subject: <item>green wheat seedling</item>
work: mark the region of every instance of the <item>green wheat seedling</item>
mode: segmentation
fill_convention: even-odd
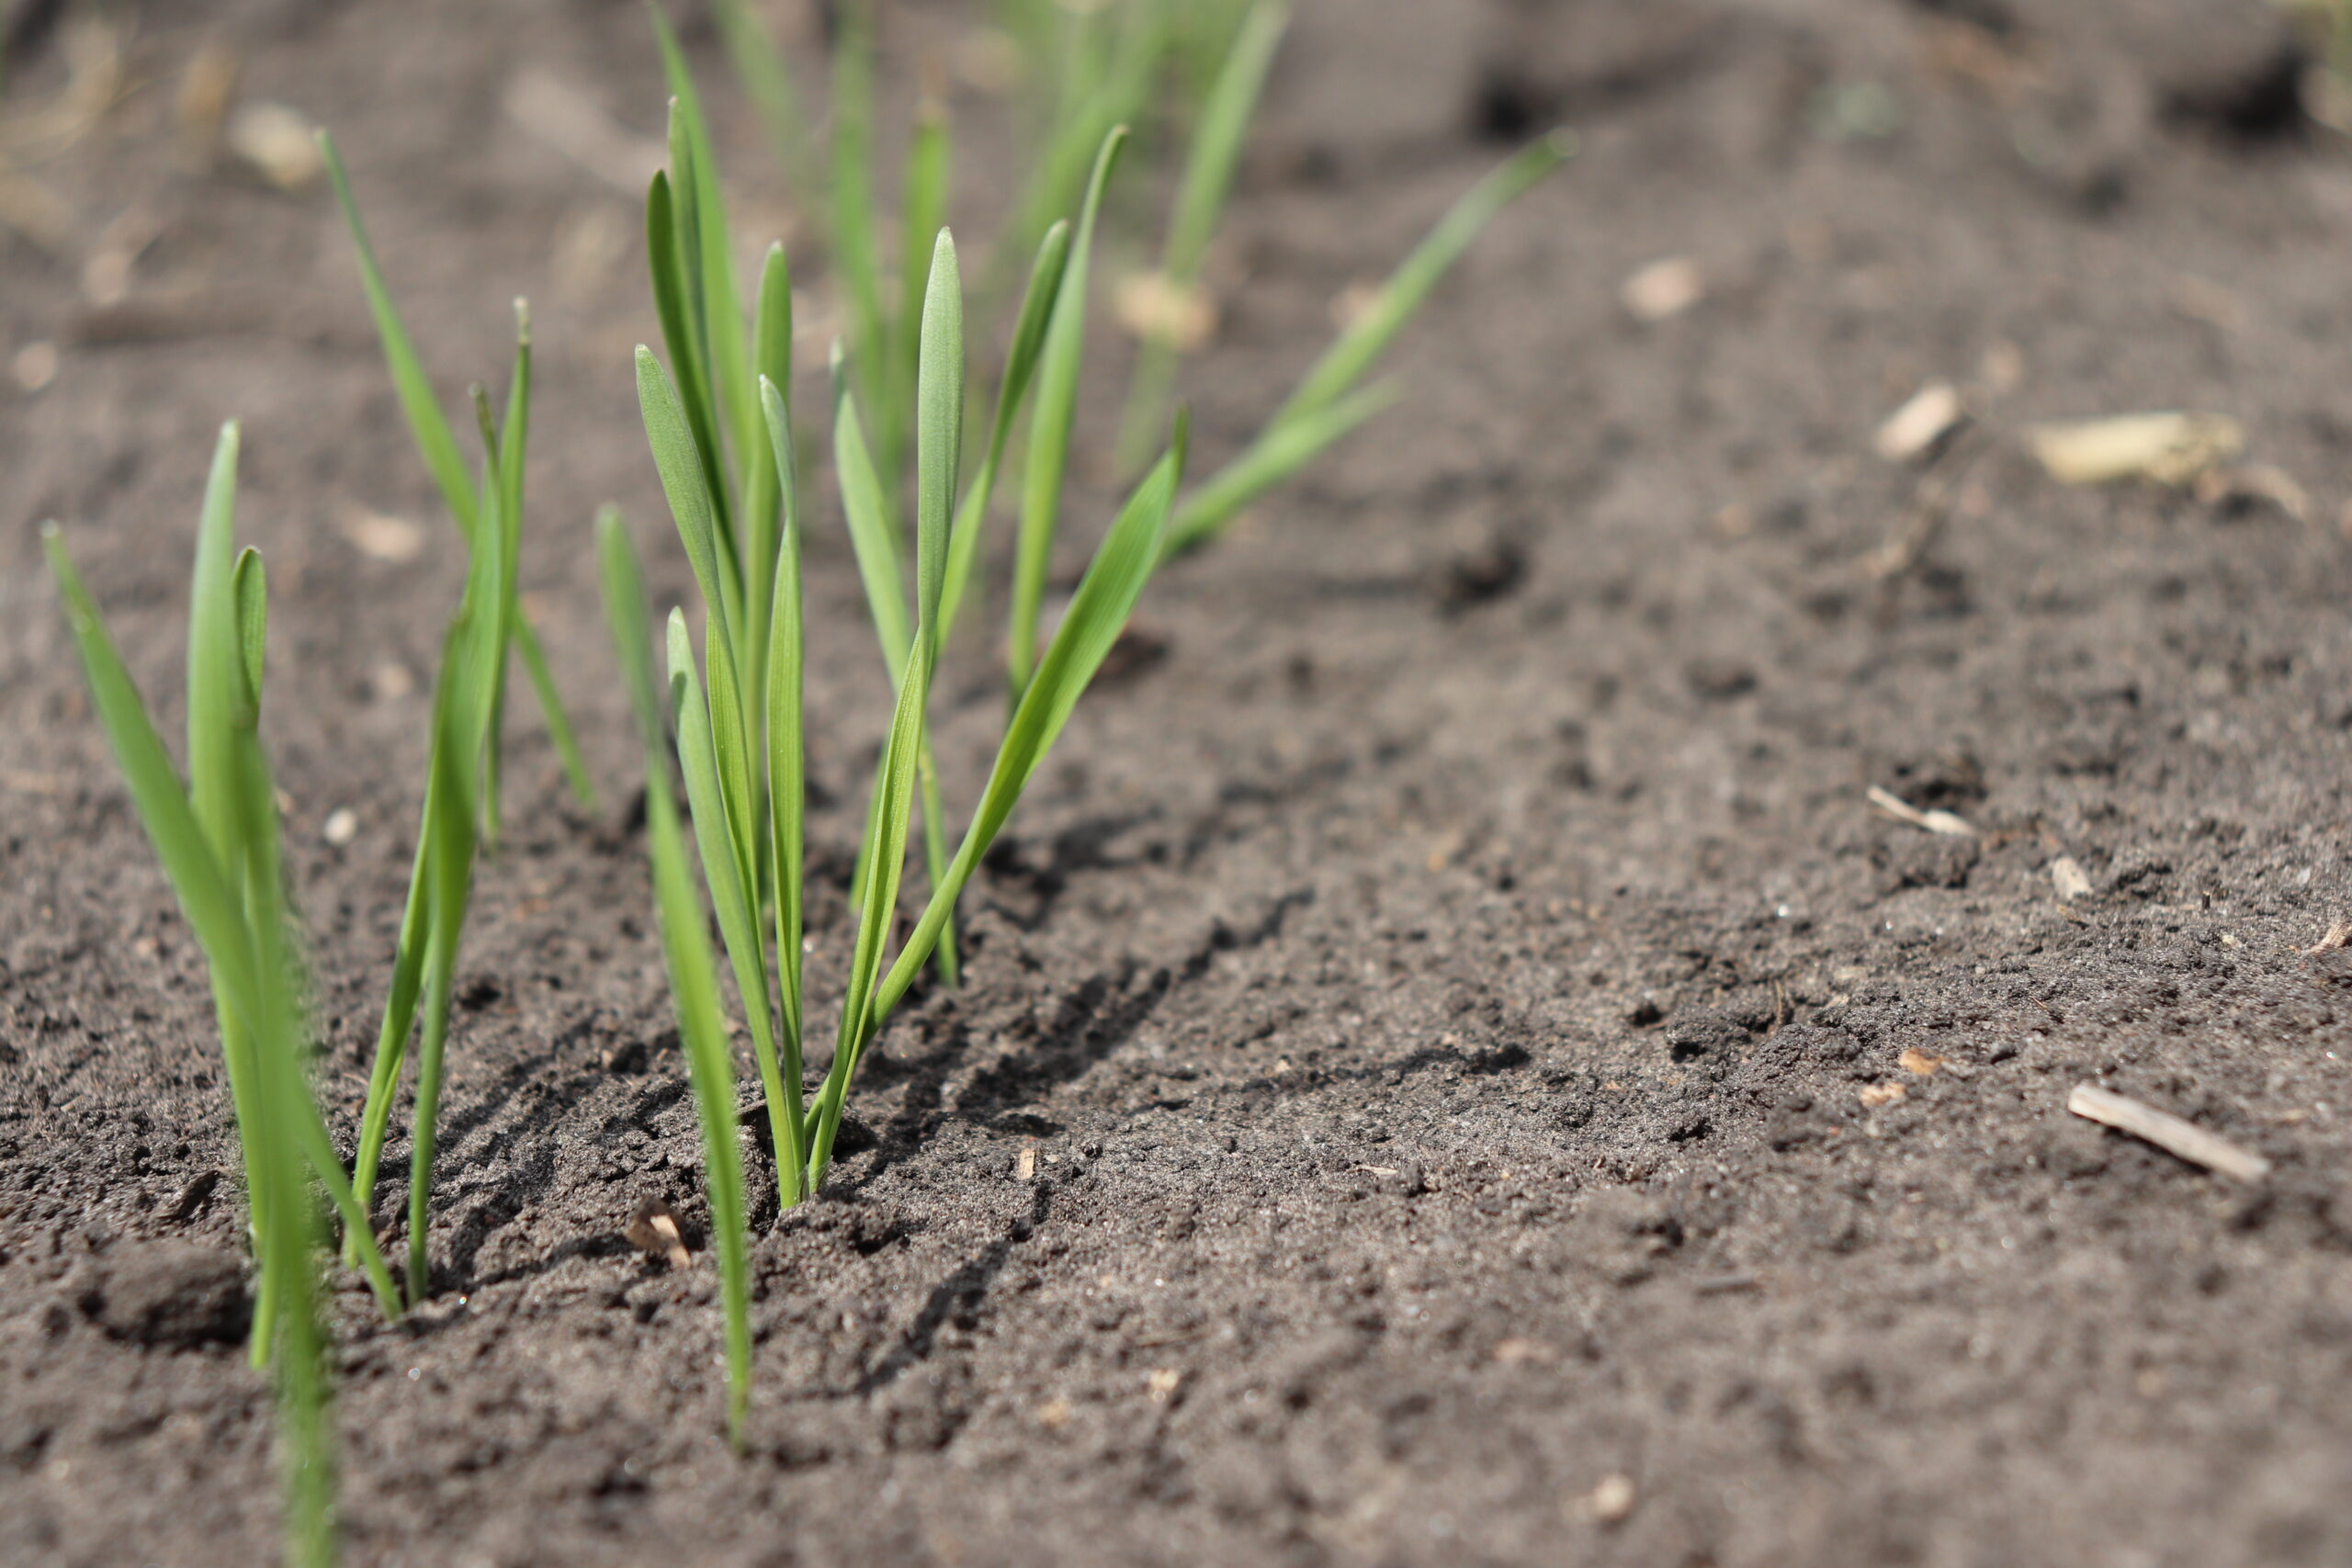
[[[516,344],[503,421],[494,424],[486,394],[474,388],[475,414],[487,457],[479,478],[471,476],[388,292],[333,141],[322,134],[320,141],[353,239],[386,359],[418,450],[441,489],[469,558],[467,604],[476,633],[445,662],[450,726],[436,716],[426,796],[385,1010],[381,1020],[353,1178],[363,1201],[371,1202],[413,1034],[421,1033],[412,1126],[405,1282],[412,1303],[430,1293],[426,1225],[456,967],[477,853],[493,845],[500,814],[500,743],[509,649],[519,652],[578,798],[593,806],[594,795],[540,647],[519,611],[517,588],[531,384],[531,344],[527,313],[518,300]]]
[[[688,798],[695,847],[762,1083],[782,1208],[791,1209],[823,1183],[859,1061],[918,975],[948,937],[954,905],[1122,628],[1159,558],[1183,458],[1182,430],[1118,513],[1012,715],[986,786],[953,856],[929,746],[927,711],[937,661],[968,585],[978,531],[1011,428],[1033,383],[1070,376],[1078,338],[1050,330],[1057,310],[1083,309],[1087,236],[1122,135],[1105,141],[1076,242],[1057,224],[1042,243],[977,473],[964,483],[965,333],[960,265],[948,231],[937,232],[927,268],[915,365],[915,495],[912,581],[837,348],[832,447],[843,509],[896,702],[871,795],[852,890],[856,929],[830,1063],[812,1100],[806,1088],[807,1017],[802,982],[805,782],[801,489],[787,387],[792,342],[788,275],[781,246],[768,251],[747,330],[726,259],[731,254],[707,140],[690,99],[673,107],[671,168],[655,177],[647,203],[650,265],[671,367],[640,347],[636,378],[650,446],[702,601],[701,660],[683,610],[667,621],[666,714],[651,660],[649,611],[632,548],[616,515],[601,520],[600,557],[610,619],[648,749],[649,839],[672,993],[704,1129],[707,1190],[728,1322],[730,1424],[739,1433],[747,1397],[750,1351],[743,1180],[728,1043],[700,899],[693,892],[661,739],[666,717]],[[892,948],[919,796],[930,886],[921,916]]]
[[[187,667],[187,778],[184,784],[55,526],[45,528],[46,547],[101,720],[142,822],[209,965],[219,1031],[245,1174],[250,1231],[259,1270],[251,1348],[254,1363],[272,1366],[278,1393],[288,1561],[311,1566],[333,1562],[334,1476],[325,1337],[319,1321],[319,1271],[326,1241],[315,1196],[322,1188],[352,1236],[354,1255],[388,1318],[401,1310],[395,1283],[368,1232],[364,1206],[340,1165],[306,1074],[310,1038],[300,952],[288,905],[271,771],[259,736],[266,615],[266,574],[257,553],[234,547],[233,513],[239,433],[232,423],[220,434],[204,501],[192,580]]]

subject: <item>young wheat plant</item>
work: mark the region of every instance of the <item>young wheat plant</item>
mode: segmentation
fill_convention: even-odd
[[[781,247],[768,251],[748,329],[736,301],[726,225],[707,134],[690,98],[673,106],[671,168],[655,177],[648,201],[650,261],[671,367],[640,347],[636,370],[648,440],[702,601],[701,658],[683,610],[667,621],[667,706],[704,880],[748,1025],[775,1156],[779,1205],[789,1210],[822,1185],[860,1059],[947,931],[954,905],[1123,626],[1161,553],[1183,457],[1182,429],[1113,522],[1068,611],[1023,687],[980,799],[952,857],[929,751],[927,710],[938,659],[970,580],[976,541],[1011,427],[1032,384],[1069,378],[1080,340],[1050,323],[1083,308],[1086,239],[1122,135],[1105,141],[1076,242],[1058,225],[1042,245],[977,475],[964,483],[965,354],[962,276],[952,237],[938,231],[927,269],[916,360],[916,484],[911,606],[901,544],[887,515],[856,395],[835,362],[832,448],[845,514],[896,702],[866,816],[853,889],[856,932],[829,1066],[812,1101],[804,1082],[804,1048],[813,1031],[802,987],[805,773],[801,552],[805,521],[788,385],[792,342],[788,275]],[[740,1434],[750,1380],[746,1223],[730,1061],[712,956],[672,797],[644,591],[625,529],[608,511],[599,538],[609,615],[648,747],[648,832],[672,993],[704,1129],[707,1179],[728,1325],[730,1427]],[[892,949],[919,794],[932,886],[921,916]]]
[[[501,746],[508,649],[519,653],[577,798],[593,807],[594,795],[539,643],[519,611],[518,583],[532,364],[528,311],[516,302],[516,338],[503,423],[494,423],[486,393],[477,385],[471,398],[487,459],[479,477],[471,476],[388,289],[333,140],[322,133],[319,143],[351,234],[387,364],[417,449],[442,493],[469,560],[468,603],[481,645],[453,646],[455,689],[443,693],[457,719],[451,728],[436,717],[418,843],[361,1125],[354,1183],[363,1203],[371,1203],[413,1032],[422,1024],[411,1145],[405,1285],[412,1303],[429,1295],[427,1221],[453,987],[476,853],[495,845],[501,808]]]
[[[346,1179],[307,1077],[311,1039],[300,945],[287,898],[272,773],[260,737],[266,617],[266,577],[259,555],[234,547],[233,517],[239,434],[233,423],[220,433],[204,502],[192,579],[187,667],[187,779],[184,785],[54,525],[47,530],[47,549],[103,725],[147,831],[210,967],[220,1035],[244,1167],[250,1226],[259,1269],[252,1341],[254,1361],[273,1368],[279,1397],[288,1560],[307,1566],[333,1562],[334,1483],[324,1334],[319,1321],[319,1272],[326,1240],[314,1195],[322,1189],[344,1224],[351,1254],[389,1319],[401,1312],[401,1295],[371,1235],[361,1187]],[[464,603],[449,632],[434,708],[435,797],[457,799],[442,815],[470,821],[470,783],[457,760],[480,748],[500,624],[500,552],[478,551]],[[461,897],[472,855],[441,836],[425,869],[438,897]]]

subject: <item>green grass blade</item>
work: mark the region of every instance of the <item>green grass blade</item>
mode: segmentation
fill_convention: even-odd
[[[952,236],[944,227],[936,232],[923,299],[917,393],[918,426],[917,579],[918,625],[935,629],[924,642],[935,666],[952,521],[960,477],[966,376],[961,273]],[[934,887],[944,877],[949,859],[942,796],[926,728],[918,741],[927,877]],[[942,981],[951,987],[958,983],[958,959],[952,924],[942,934],[937,951]],[[934,671],[927,669],[922,675],[927,686]]]
[[[808,1188],[813,1192],[821,1185],[840,1123],[847,1089],[872,1031],[868,1025],[887,942],[897,918],[896,906],[910,831],[928,688],[928,628],[919,628],[900,686],[861,858],[869,868],[833,1057],[815,1113]]]
[[[939,626],[952,517],[956,502],[964,425],[965,354],[961,276],[952,235],[944,227],[936,232],[922,305],[918,386],[917,598],[919,626]],[[930,650],[935,660],[937,646],[935,636]]]
[[[745,440],[744,523],[746,612],[742,651],[747,684],[756,696],[766,668],[777,553],[780,547],[785,483],[791,476],[780,474],[770,444],[763,401],[766,387],[787,388],[790,378],[793,331],[789,269],[782,245],[771,245],[763,263],[753,331],[753,408],[755,423]]]
[[[727,53],[739,80],[778,149],[792,181],[804,197],[812,197],[824,184],[814,155],[807,118],[780,51],[743,0],[713,0],[712,8]]]
[[[868,1030],[876,1030],[901,998],[953,909],[956,899],[1004,824],[1023,790],[1121,632],[1156,565],[1187,448],[1185,423],[1180,417],[1175,444],[1136,489],[1105,536],[1009,726],[978,809],[947,874],[874,994]]]
[[[693,77],[667,22],[657,6],[650,9],[675,109],[675,119],[690,155],[703,317],[717,410],[724,421],[728,448],[740,456],[748,473],[764,463],[758,401],[749,354],[751,341],[733,265],[729,230],[712,142]]]
[[[476,531],[477,508],[468,470],[456,437],[390,297],[350,186],[346,173],[332,138],[322,130],[318,139],[330,178],[357,254],[365,289],[395,389],[418,451],[440,490],[462,536],[470,543]]]
[[[1172,37],[1169,6],[1150,4],[1125,8],[1116,39],[1108,38],[1105,26],[1114,18],[1107,12],[1070,19],[1072,47],[1066,73],[1066,102],[1038,159],[1016,223],[1006,231],[998,268],[1010,268],[1054,220],[1069,212],[1085,187],[1101,143],[1116,127],[1138,122],[1145,114]]]
[[[661,931],[674,1008],[704,1139],[710,1244],[718,1262],[729,1382],[728,1425],[731,1440],[740,1448],[748,1410],[752,1353],[749,1312],[748,1220],[729,1049],[703,908],[693,889],[676,807],[656,757],[649,756],[648,791],[649,844]]]
[[[546,653],[529,622],[521,616],[519,604],[514,629],[514,641],[573,796],[582,809],[594,811],[599,799],[575,732],[560,699]]]
[[[846,522],[869,605],[894,686],[902,682],[906,656],[914,636],[909,619],[899,543],[888,523],[879,478],[865,437],[857,397],[836,377],[835,463]]]
[[[384,1012],[379,1026],[368,1089],[364,1104],[352,1182],[361,1202],[372,1209],[381,1155],[389,1133],[399,1081],[406,1063],[408,1044],[422,998],[430,919],[428,857],[434,833],[432,820],[435,804],[429,773],[427,801],[423,813]],[[440,709],[443,698],[437,690],[431,732],[440,734],[444,721]],[[346,1235],[345,1260],[354,1258],[356,1237]]]
[[[1193,137],[1160,264],[1160,275],[1170,292],[1179,295],[1196,288],[1206,252],[1220,222],[1264,84],[1290,19],[1287,0],[1256,0],[1235,33],[1202,107]],[[1138,466],[1157,436],[1181,350],[1170,334],[1148,333],[1140,347],[1118,446],[1123,462]]]
[[[467,776],[464,707],[466,619],[494,614],[488,606],[466,608],[445,639],[441,682],[453,694],[447,702],[435,695],[445,726],[435,735],[430,760],[428,832],[421,859],[426,912],[423,972],[423,1029],[413,1119],[405,1286],[412,1305],[430,1295],[428,1242],[431,1184],[437,1153],[438,1109],[452,1009],[456,964],[476,845],[473,790]]]
[[[1036,406],[1031,423],[1013,585],[1008,676],[1015,704],[1034,672],[1045,589],[1066,473],[1083,353],[1084,323],[1094,229],[1107,184],[1126,140],[1125,128],[1117,126],[1102,141],[1057,295],[1037,373]]]
[[[898,475],[903,452],[893,434],[888,322],[885,311],[877,217],[873,184],[873,134],[875,75],[872,0],[851,0],[839,13],[833,96],[832,259],[841,273],[849,309],[851,355],[861,387],[876,410],[876,434],[884,472]]]
[[[1374,299],[1317,361],[1271,423],[1277,425],[1324,409],[1351,389],[1420,308],[1433,289],[1492,220],[1572,155],[1577,146],[1573,135],[1558,130],[1520,152],[1464,195],[1384,284]]]
[[[693,307],[694,272],[686,266],[687,227],[677,209],[677,190],[667,174],[657,174],[650,186],[647,207],[648,254],[657,311],[675,376],[663,378],[679,430],[686,439],[671,455],[687,459],[698,472],[701,495],[696,515],[708,537],[709,578],[702,584],[707,604],[726,608],[729,621],[741,617],[741,564],[725,504],[723,469],[718,455],[718,434],[709,401],[710,382]],[[648,351],[640,344],[639,373],[642,400]],[[698,578],[705,563],[696,561]]]
[[[1196,278],[1221,219],[1264,85],[1290,17],[1287,0],[1256,0],[1238,30],[1203,106],[1186,163],[1163,255],[1162,269],[1172,281],[1188,285]]]
[[[1392,382],[1378,382],[1306,414],[1267,427],[1249,447],[1182,502],[1168,532],[1166,547],[1170,556],[1204,543],[1227,528],[1252,501],[1291,477],[1363,423],[1397,401],[1401,390]]]
[[[240,550],[231,577],[243,676],[243,700],[258,714],[264,684],[267,616],[266,569],[258,551],[249,547]]]
[[[730,667],[736,664],[734,628],[741,594],[731,574],[732,558],[719,532],[716,506],[699,441],[678,386],[646,347],[639,345],[635,354],[641,417],[672,513],[706,604],[710,626],[707,633]]]
[[[595,522],[602,593],[641,744],[659,755],[666,734],[658,679],[650,652],[650,625],[641,571],[628,528],[617,508],[609,504],[601,509]]]
[[[318,140],[360,265],[362,279],[390,373],[416,447],[440,491],[463,540],[471,547],[478,531],[480,506],[457,440],[392,300],[332,138],[321,131]],[[584,806],[594,807],[594,790],[567,716],[535,635],[518,617],[509,635],[520,643],[537,698],[575,794]],[[513,516],[520,518],[519,458]],[[510,418],[516,411],[510,396]]]
[[[788,1207],[802,1197],[807,1157],[804,1144],[802,965],[805,811],[804,675],[805,638],[796,451],[788,405],[776,381],[763,377],[761,389],[772,455],[781,482],[783,524],[771,596],[765,682],[771,875],[774,893],[781,1023],[779,1043],[786,1109],[775,1144],[782,1201]]]
[[[916,124],[901,186],[899,300],[892,326],[890,404],[894,412],[915,408],[923,323],[934,253],[933,241],[945,223],[952,144],[944,111],[927,97],[918,106]]]
[[[649,351],[639,347],[637,359],[640,406],[646,431],[681,537],[685,546],[707,604],[708,712],[718,783],[731,827],[729,834],[739,874],[747,887],[758,886],[753,781],[755,717],[747,706],[744,677],[734,630],[740,599],[720,598],[723,570],[730,558],[719,554],[706,474],[673,383]]]
[[[241,433],[233,421],[220,431],[205,491],[191,580],[187,649],[187,800],[242,920],[250,919],[245,889],[249,872],[243,837],[244,750],[241,737],[258,719],[249,671],[253,655],[243,632],[244,609],[237,591],[233,517]],[[247,1172],[251,1229],[257,1252],[266,1244],[274,1219],[267,1183],[254,1179],[268,1153],[255,1022],[227,1001],[215,980],[224,1059]],[[276,1334],[277,1299],[266,1289],[258,1295],[253,1327],[253,1350],[265,1355]]]
[[[1057,220],[1047,231],[1033,265],[1001,383],[982,464],[959,509],[951,537],[941,613],[939,643],[944,647],[952,629],[974,566],[1004,451],[1031,382],[1069,253],[1069,227],[1067,220]]]
[[[428,1246],[431,1186],[437,1149],[438,1114],[458,955],[469,908],[481,807],[475,786],[495,739],[492,733],[503,671],[510,564],[514,558],[507,511],[504,447],[489,419],[486,399],[477,403],[486,450],[480,547],[473,553],[460,605],[447,633],[436,686],[421,868],[426,886],[423,976],[423,1026],[412,1127],[406,1283],[411,1303],[422,1302],[430,1292]]]
[[[694,671],[694,650],[683,611],[673,610],[667,626],[667,653],[678,754],[686,783],[694,830],[707,887],[752,1038],[754,1056],[777,1134],[785,1133],[786,1100],[774,1032],[772,994],[761,940],[756,886],[744,877],[744,846],[752,834],[752,824],[733,816],[721,780],[708,704]],[[789,1144],[778,1143],[780,1161]]]
[[[501,828],[502,746],[507,668],[503,651],[511,647],[521,617],[517,602],[525,458],[528,433],[531,377],[531,338],[527,306],[519,299],[515,301],[516,344],[503,424],[496,435],[495,480],[499,492],[497,545],[501,552],[499,601],[492,609],[496,617],[496,654],[490,676],[491,693],[487,723],[488,741],[481,758],[484,847],[494,853]]]
[[[246,654],[233,576],[237,560],[232,525],[241,432],[233,422],[222,427],[216,445],[200,517],[198,546],[191,579],[187,669],[187,748],[189,762],[188,799],[216,861],[234,878],[236,855],[236,735],[246,686]]]

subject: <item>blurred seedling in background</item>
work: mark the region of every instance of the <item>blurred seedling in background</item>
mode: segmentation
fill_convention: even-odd
[[[1139,343],[1118,445],[1119,466],[1131,473],[1152,453],[1183,354],[1201,345],[1216,314],[1202,280],[1265,84],[1288,23],[1288,0],[1003,0],[994,39],[1007,45],[1028,139],[1023,197],[997,237],[989,277],[1015,278],[1054,222],[1079,204],[1098,147],[1114,126],[1136,125],[1157,133],[1146,141],[1184,153],[1158,268],[1125,281],[1124,316]],[[953,146],[944,111],[927,96],[911,138],[896,227],[904,241],[895,289],[882,269],[887,247],[874,173],[875,3],[854,0],[841,7],[833,41],[831,141],[820,152],[787,65],[744,0],[714,0],[720,33],[737,76],[775,142],[805,210],[817,215],[848,323],[848,361],[865,408],[886,507],[895,515],[901,492],[927,240],[947,215]],[[1223,531],[1250,502],[1306,466],[1396,396],[1360,381],[1486,223],[1573,152],[1573,138],[1557,130],[1523,151],[1464,197],[1378,292],[1270,423],[1182,504],[1171,547],[1196,547]],[[1015,595],[1023,604],[1042,576],[1055,525],[1040,491],[1023,486],[1023,562]],[[692,97],[682,58],[656,12],[674,95]],[[1034,615],[1018,615],[1012,644],[1014,684],[1034,638]],[[1066,430],[1057,389],[1042,390],[1032,425]]]

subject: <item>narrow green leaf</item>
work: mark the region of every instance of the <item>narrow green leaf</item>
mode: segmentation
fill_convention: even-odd
[[[1159,275],[1171,295],[1180,296],[1196,288],[1208,247],[1217,230],[1265,81],[1288,23],[1288,0],[1255,0],[1231,39],[1195,125],[1161,260]],[[1167,333],[1148,333],[1140,346],[1118,448],[1124,462],[1139,464],[1157,435],[1181,347]]]
[[[951,539],[940,620],[940,644],[944,647],[952,629],[974,565],[1006,445],[1029,388],[1069,254],[1069,231],[1068,220],[1058,220],[1046,231],[1032,268],[1001,383],[982,465],[959,510]]]
[[[497,651],[489,675],[490,694],[486,744],[481,758],[483,831],[487,846],[494,852],[501,827],[502,757],[507,666],[504,650],[513,646],[519,623],[519,564],[526,452],[528,435],[532,345],[527,305],[519,298],[515,301],[516,340],[503,425],[494,436],[495,479],[499,495],[497,544],[501,553],[499,602],[493,606]]]
[[[672,382],[648,350],[638,351],[639,391],[645,427],[674,518],[707,604],[708,712],[718,785],[727,806],[730,842],[739,874],[747,887],[758,886],[753,773],[756,717],[748,707],[743,670],[733,628],[741,598],[721,598],[722,571],[729,560],[718,553],[706,477]]]
[[[746,618],[743,632],[743,667],[758,708],[773,615],[774,592],[786,487],[797,476],[779,471],[770,445],[764,406],[765,387],[788,388],[791,366],[793,326],[789,269],[782,245],[770,246],[762,268],[753,333],[753,409],[757,423],[745,443],[746,471],[744,491]]]
[[[876,402],[880,457],[886,472],[899,474],[901,454],[892,436],[888,322],[885,312],[878,229],[873,185],[873,131],[875,73],[872,0],[850,0],[838,14],[833,96],[832,254],[845,286],[851,325],[851,353],[864,394]]]
[[[784,59],[744,0],[713,0],[712,9],[735,73],[779,150],[795,186],[806,197],[813,197],[824,185],[813,153],[807,120]]]
[[[1358,315],[1310,370],[1272,423],[1277,425],[1323,409],[1351,389],[1419,309],[1448,271],[1494,218],[1569,157],[1577,149],[1574,136],[1559,129],[1519,152],[1464,195],[1385,283],[1370,305]]]
[[[896,908],[910,829],[927,694],[930,659],[927,628],[920,628],[907,664],[876,790],[861,859],[869,868],[832,1060],[815,1113],[808,1184],[812,1192],[821,1184],[838,1129],[848,1088],[871,1032],[868,1023],[888,936],[897,920]]]
[[[710,1243],[718,1261],[729,1379],[728,1425],[731,1439],[740,1449],[748,1411],[752,1353],[749,1312],[748,1224],[730,1054],[703,909],[691,883],[678,816],[666,777],[650,770],[648,784],[649,845],[659,917],[673,1004],[704,1138],[706,1193],[710,1213]]]
[[[774,1033],[772,996],[761,938],[755,886],[744,876],[744,847],[753,825],[734,816],[722,785],[708,705],[694,671],[694,651],[683,610],[673,610],[667,626],[667,654],[678,754],[686,783],[693,824],[705,875],[752,1039],[755,1059],[770,1105],[780,1114],[786,1101]]]
[[[935,238],[944,225],[950,173],[951,141],[944,111],[927,96],[918,107],[915,129],[901,185],[899,300],[892,324],[890,406],[895,412],[916,408],[918,373]]]
[[[1138,486],[1106,534],[1010,724],[976,814],[948,871],[873,996],[868,1030],[878,1029],[912,982],[965,886],[1125,626],[1160,555],[1162,536],[1186,451],[1185,423],[1180,418],[1175,445]]]
[[[703,357],[702,335],[694,319],[692,274],[686,268],[684,251],[689,232],[676,209],[677,191],[667,174],[657,173],[649,188],[647,209],[648,254],[658,315],[675,375],[662,374],[682,440],[674,443],[669,456],[689,461],[699,474],[701,525],[709,537],[709,579],[702,583],[707,601],[725,607],[730,621],[738,617],[741,604],[741,563],[725,508],[723,470],[718,455],[718,434],[709,403],[709,375]],[[639,345],[639,380],[642,400],[649,351]]]
[[[1039,367],[1035,410],[1031,423],[1013,586],[1008,673],[1015,704],[1034,671],[1045,590],[1065,479],[1083,355],[1084,325],[1094,229],[1108,180],[1127,138],[1125,127],[1116,127],[1104,138],[1096,159],[1068,261],[1059,282]]]
[[[806,1166],[804,1136],[802,963],[805,807],[804,684],[805,637],[795,444],[788,406],[777,382],[763,376],[760,387],[772,454],[783,496],[783,525],[771,594],[765,682],[771,870],[774,892],[781,1022],[779,1050],[786,1099],[781,1119],[772,1100],[771,1118],[779,1168],[780,1201],[787,1208],[800,1200]]]
[[[1166,547],[1170,555],[1203,545],[1230,525],[1252,501],[1288,479],[1370,418],[1395,403],[1401,394],[1395,382],[1383,381],[1351,393],[1311,412],[1266,427],[1250,446],[1182,502],[1169,529]]]
[[[965,355],[961,277],[952,234],[944,228],[937,231],[922,307],[917,401],[918,416],[917,592],[918,624],[935,628],[932,649],[935,660],[952,515],[956,501],[964,423]]]
[[[944,227],[936,232],[923,299],[917,396],[918,494],[917,536],[918,625],[935,629],[926,641],[935,666],[954,508],[959,482],[964,417],[965,356],[961,272],[952,236]],[[942,795],[926,727],[919,740],[920,780],[927,875],[933,886],[944,875],[949,857]],[[942,981],[951,987],[958,983],[958,959],[952,924],[942,935],[937,953]]]
[[[642,419],[668,502],[706,604],[710,625],[707,632],[729,664],[735,664],[734,608],[741,600],[730,574],[731,558],[723,549],[708,474],[678,386],[646,347],[640,344],[636,351],[637,379]]]
[[[607,504],[599,511],[595,523],[602,591],[607,615],[641,743],[659,756],[666,732],[658,681],[650,652],[650,628],[641,572],[627,525],[616,507]]]
[[[475,533],[477,510],[468,472],[457,440],[390,297],[333,139],[322,130],[317,137],[334,191],[354,242],[369,305],[395,389],[418,451],[440,490],[462,536],[471,543]]]
[[[847,525],[869,605],[894,685],[902,682],[906,655],[914,636],[909,622],[899,544],[887,520],[881,484],[865,438],[856,396],[836,378],[835,463]]]
[[[529,621],[522,617],[519,612],[514,628],[514,639],[573,796],[583,809],[594,810],[598,797],[574,730],[560,698],[546,655]]]
[[[703,315],[717,409],[724,421],[728,447],[742,458],[747,474],[764,462],[753,367],[747,356],[750,340],[732,260],[731,239],[712,142],[693,77],[670,28],[658,6],[650,10],[675,108],[673,116],[690,153]]]
[[[265,681],[267,613],[266,572],[259,551],[247,547],[239,552],[232,573],[232,594],[235,604],[243,674],[243,701],[254,711],[256,724]]]

